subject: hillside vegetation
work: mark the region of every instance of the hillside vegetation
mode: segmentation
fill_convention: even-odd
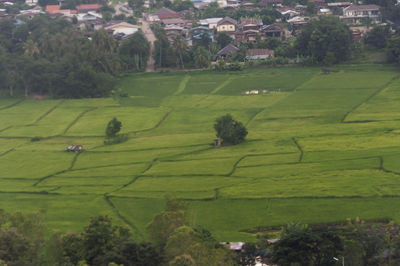
[[[190,72],[186,73],[138,74],[123,78],[117,86],[129,97],[97,99],[61,100],[0,99],[0,208],[10,211],[46,209],[46,217],[49,227],[63,231],[78,230],[89,221],[89,217],[101,214],[108,214],[121,224],[128,224],[137,237],[147,238],[145,229],[152,216],[163,209],[166,194],[188,201],[190,221],[209,229],[220,240],[244,240],[252,238],[250,231],[271,226],[278,226],[289,222],[318,223],[342,221],[348,218],[376,219],[387,218],[400,222],[400,215],[392,210],[400,206],[400,73],[395,67],[376,65],[346,65],[334,67],[330,74],[322,74],[319,68],[262,68],[233,73]],[[245,125],[248,131],[246,141],[238,145],[214,148],[215,133],[213,127],[216,118],[228,113]],[[107,123],[114,117],[122,122],[121,134],[129,134],[128,142],[112,145],[103,145]],[[83,145],[84,153],[69,153],[64,150],[71,144]],[[245,94],[257,90],[259,95]]]

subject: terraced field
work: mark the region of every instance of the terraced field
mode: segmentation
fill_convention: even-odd
[[[190,222],[209,228],[219,240],[246,240],[255,237],[250,233],[260,228],[281,225],[290,222],[317,223],[342,221],[349,218],[375,219],[388,218],[400,223],[400,147],[400,72],[394,67],[377,65],[348,65],[335,67],[333,74],[323,75],[318,68],[264,68],[231,73],[192,72],[186,73],[138,74],[122,79],[118,86],[130,96],[118,99],[43,100],[0,99],[0,207],[9,211],[46,209],[49,227],[65,231],[81,229],[92,215],[103,214],[113,216],[115,222],[129,226],[139,239],[146,238],[146,226],[153,214],[163,210],[166,195],[182,198],[187,202]],[[215,118],[227,113],[243,122],[249,130],[247,141],[239,145],[217,148],[212,147],[214,136],[213,125]],[[103,145],[106,124],[114,116],[123,123],[122,133],[129,134],[129,141],[114,145]],[[79,154],[65,152],[65,148],[72,144],[82,144],[85,151]],[[245,95],[249,90],[259,90],[259,95]]]

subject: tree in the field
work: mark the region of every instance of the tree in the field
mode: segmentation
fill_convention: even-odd
[[[216,130],[216,136],[221,139],[223,144],[234,144],[232,145],[238,144],[244,141],[248,133],[246,128],[245,127],[241,122],[237,121],[236,122],[230,114],[227,114],[223,116],[216,119],[216,121],[214,125],[214,129]]]
[[[106,131],[106,136],[110,138],[113,137],[117,136],[116,135],[120,130],[122,126],[122,123],[115,118],[115,117],[111,120],[110,120],[107,126]]]

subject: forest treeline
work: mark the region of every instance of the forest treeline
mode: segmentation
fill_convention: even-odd
[[[111,95],[115,84],[115,77],[121,70],[140,70],[144,68],[149,54],[149,44],[140,30],[129,39],[119,42],[104,30],[95,31],[90,39],[75,28],[75,25],[63,19],[53,19],[46,15],[40,15],[27,22],[17,24],[12,20],[0,20],[0,85],[1,95],[12,95],[22,94],[26,96],[36,94],[67,98],[100,97]]]

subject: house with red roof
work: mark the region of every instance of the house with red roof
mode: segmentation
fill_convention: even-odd
[[[76,10],[66,9],[59,9],[62,7],[59,5],[47,5],[45,9],[46,12],[51,15],[66,15],[75,14],[77,13]]]
[[[78,13],[86,13],[92,11],[96,11],[101,8],[102,8],[102,5],[98,4],[82,4],[77,6],[76,5],[76,9]]]

